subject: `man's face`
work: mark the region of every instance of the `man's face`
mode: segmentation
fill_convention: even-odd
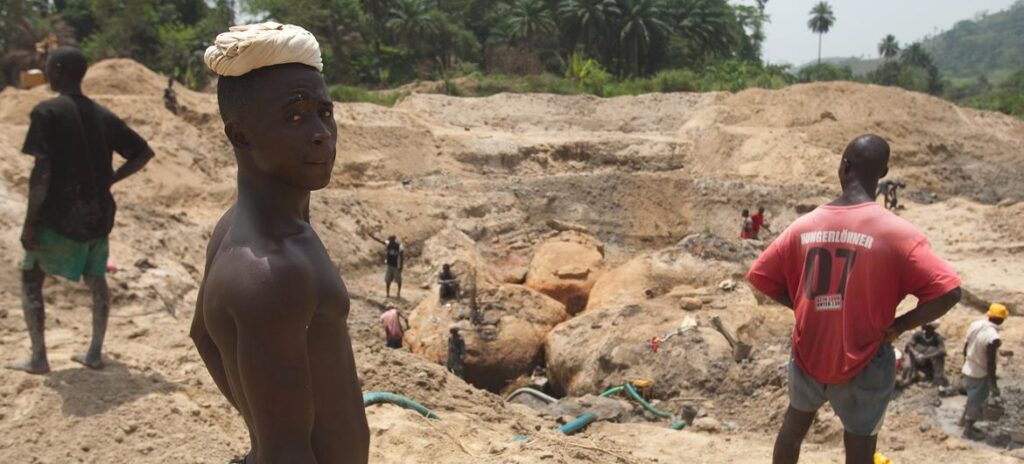
[[[59,82],[61,78],[59,68],[55,64],[55,60],[51,59],[46,62],[45,68],[45,74],[51,90],[55,91],[59,91]]]
[[[934,334],[935,332],[935,328],[931,326],[924,326],[924,332],[930,336]]]
[[[251,112],[243,117],[242,128],[248,140],[253,163],[258,170],[295,188],[315,190],[325,187],[329,183],[336,155],[337,128],[333,116],[333,105],[322,77],[315,69],[302,65],[283,65],[268,71],[264,76],[260,76],[259,89],[253,96]]]

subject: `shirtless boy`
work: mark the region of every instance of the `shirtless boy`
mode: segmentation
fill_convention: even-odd
[[[343,464],[367,462],[369,437],[347,324],[349,299],[345,285],[318,236],[307,221],[310,192],[328,185],[335,158],[337,134],[332,105],[323,77],[319,46],[311,34],[298,27],[266,23],[236,27],[220,36],[206,54],[206,63],[219,75],[218,98],[226,135],[233,146],[238,166],[238,192],[236,201],[217,224],[208,248],[205,272],[192,327],[192,338],[218,388],[242,415],[250,433],[251,449],[242,462],[260,464]]]

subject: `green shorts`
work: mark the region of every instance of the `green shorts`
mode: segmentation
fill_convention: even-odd
[[[60,276],[73,281],[79,281],[83,275],[90,276],[98,276],[105,275],[109,253],[109,247],[107,237],[85,242],[80,242],[67,238],[48,228],[43,228],[37,233],[36,240],[38,246],[36,250],[26,250],[22,270],[31,270],[37,267],[47,274]]]

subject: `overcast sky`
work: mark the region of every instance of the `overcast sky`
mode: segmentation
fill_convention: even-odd
[[[958,21],[973,18],[978,12],[987,11],[991,13],[1006,9],[1016,0],[830,0],[837,21],[830,32],[823,37],[822,57],[877,56],[877,43],[887,34],[894,33],[901,45],[950,28]],[[807,28],[810,9],[820,0],[769,0],[766,9],[772,20],[766,27],[766,40],[763,51],[765,59],[772,63],[786,63],[801,65],[817,58],[817,36]],[[753,1],[742,0],[736,3],[754,4]]]

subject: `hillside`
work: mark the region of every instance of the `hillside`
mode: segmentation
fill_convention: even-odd
[[[1024,1],[1019,1],[1007,10],[988,14],[979,19],[959,21],[953,28],[926,40],[924,44],[926,48],[933,56],[941,72],[954,77],[975,77],[982,74],[988,75],[994,83],[1014,71],[1024,68]]]
[[[766,242],[738,240],[740,209],[765,205],[776,232],[837,193],[839,152],[853,136],[876,132],[893,144],[892,176],[906,181],[904,217],[928,234],[934,248],[957,268],[969,297],[939,323],[951,353],[947,375],[956,376],[964,330],[988,301],[1006,301],[1018,316],[1024,309],[1019,276],[1024,274],[1024,194],[1018,186],[1024,146],[1024,122],[1001,114],[965,109],[933,97],[894,88],[839,82],[730,93],[671,93],[612,98],[505,93],[482,99],[413,94],[389,108],[368,104],[335,104],[339,148],[331,185],[311,196],[311,220],[345,279],[353,300],[349,323],[363,389],[398,393],[419,401],[442,416],[435,422],[389,404],[368,408],[372,463],[595,463],[686,462],[752,464],[768,462],[786,398],[786,375],[792,312],[757,296],[741,279]],[[144,171],[113,188],[120,207],[111,242],[113,304],[104,371],[88,371],[67,359],[88,342],[89,296],[81,285],[52,280],[46,282],[47,334],[53,372],[45,377],[0,369],[0,463],[206,464],[223,462],[246,451],[245,425],[217,390],[188,337],[207,240],[214,223],[234,199],[235,167],[211,93],[178,92],[188,110],[173,116],[160,104],[164,78],[130,60],[107,60],[91,67],[83,89],[149,139],[158,156]],[[1024,401],[1009,402],[1005,419],[991,429],[1007,439],[999,448],[961,440],[948,415],[964,397],[940,399],[934,389],[916,385],[895,398],[881,433],[880,448],[896,462],[1014,463],[1022,452],[1004,446],[1024,424]],[[28,343],[19,308],[19,238],[31,159],[19,153],[31,107],[51,94],[7,88],[0,95],[0,263],[0,341],[5,363],[26,354]],[[654,379],[654,403],[674,414],[691,408],[702,417],[680,432],[631,403],[610,399],[618,413],[570,438],[554,431],[572,412],[504,401],[496,392],[513,388],[532,367],[547,367],[555,391],[571,395],[556,406],[582,408],[601,389],[639,377]],[[434,281],[440,265],[451,261],[462,276],[476,275],[482,322],[469,327],[464,304],[438,305]],[[380,260],[383,250],[367,233],[396,234],[408,250],[403,299],[385,300]],[[1004,397],[1024,398],[1024,367],[1013,353],[1024,352],[1024,325],[1011,318],[1005,329],[1001,371]],[[804,463],[838,463],[843,431],[833,412],[820,413],[802,456]],[[449,324],[466,328],[468,384],[434,362]],[[378,318],[385,304],[395,304],[410,317],[405,350],[385,349]],[[748,360],[735,363],[725,339],[709,325],[716,318],[754,348]],[[698,327],[651,352],[650,338],[677,328],[692,318]]]
[[[953,27],[923,41],[925,48],[931,53],[938,68],[946,77],[961,78],[974,78],[983,74],[996,84],[1013,72],[1024,68],[1024,0],[1021,0],[1006,10],[985,15],[980,18],[960,21]],[[837,66],[848,66],[856,76],[862,76],[877,69],[883,60],[879,58],[851,57],[825,57],[822,62]],[[797,70],[817,64],[817,59],[796,67]]]

